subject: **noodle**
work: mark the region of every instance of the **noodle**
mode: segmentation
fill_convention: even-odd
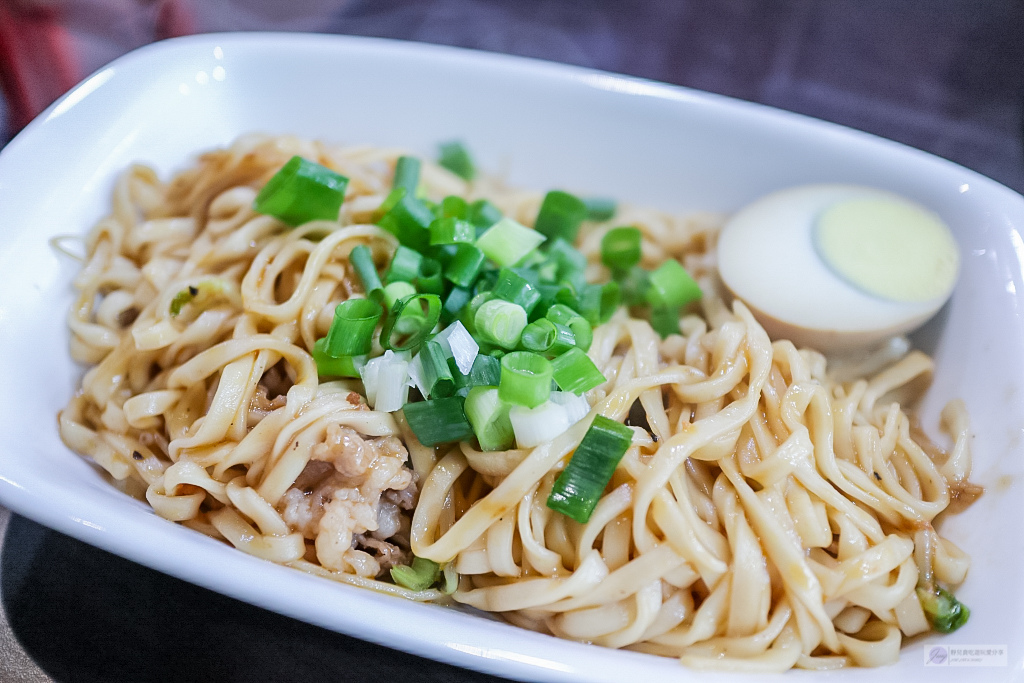
[[[903,408],[933,370],[930,358],[896,342],[858,365],[847,364],[830,375],[823,355],[768,336],[740,301],[729,306],[717,293],[713,260],[717,216],[678,217],[624,206],[614,222],[641,228],[644,264],[679,258],[705,289],[702,314],[683,318],[680,333],[661,340],[648,323],[621,311],[595,331],[589,355],[608,381],[588,393],[591,414],[559,436],[532,449],[487,453],[464,443],[438,449],[421,446],[398,413],[370,411],[357,380],[320,383],[309,351],[328,330],[335,305],[362,292],[346,256],[357,244],[369,247],[378,265],[387,261],[397,242],[372,222],[390,187],[397,150],[330,147],[293,139],[250,136],[201,157],[197,165],[163,185],[147,167],[133,166],[116,182],[111,213],[89,233],[70,317],[72,357],[91,366],[58,422],[66,445],[101,466],[126,492],[145,498],[157,514],[229,543],[242,551],[324,577],[415,599],[459,603],[500,614],[516,625],[569,639],[669,656],[691,667],[746,671],[881,665],[897,660],[902,639],[930,628],[914,589],[920,584],[963,582],[968,557],[932,526],[953,500],[974,498],[966,412],[959,401],[947,406],[941,423],[954,443],[948,453],[925,439]],[[559,473],[597,414],[632,425],[635,436],[590,520],[581,525],[544,504]],[[257,190],[295,153],[325,165],[351,179],[338,222],[318,220],[292,229],[251,209]],[[487,197],[508,215],[531,225],[541,197],[484,179],[471,184],[426,163],[422,180],[429,196]],[[416,555],[458,572],[458,591],[408,590],[380,578]],[[607,224],[586,224],[580,243],[591,282],[607,276],[598,254]],[[204,300],[178,316],[168,310],[183,290]]]

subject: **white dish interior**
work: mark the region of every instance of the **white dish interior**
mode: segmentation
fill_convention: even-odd
[[[936,211],[952,227],[962,251],[962,277],[950,303],[915,339],[937,359],[936,378],[923,406],[924,425],[935,435],[938,411],[948,398],[963,398],[974,421],[975,481],[987,487],[984,497],[964,514],[946,520],[943,532],[972,556],[972,571],[958,595],[973,611],[968,625],[949,637],[932,636],[907,644],[899,664],[881,671],[849,670],[831,676],[841,681],[946,679],[1017,680],[1024,667],[1024,548],[1019,522],[1024,518],[1024,331],[1021,311],[1024,198],[976,173],[901,145],[802,117],[725,98],[603,73],[516,58],[381,40],[285,34],[236,34],[193,37],[142,48],[93,75],[37,119],[0,154],[0,373],[8,388],[5,410],[0,411],[0,502],[34,520],[143,564],[249,602],[335,630],[440,660],[518,679],[561,681],[621,681],[636,676],[691,681],[705,674],[686,670],[672,660],[570,643],[437,606],[419,605],[345,586],[255,559],[157,516],[110,486],[96,470],[62,445],[55,424],[82,371],[68,357],[65,321],[76,264],[52,251],[47,240],[57,234],[82,234],[108,210],[113,179],[128,164],[142,160],[165,176],[183,167],[200,151],[225,144],[246,131],[289,133],[336,142],[405,147],[430,156],[439,140],[464,139],[482,167],[506,174],[510,183],[538,189],[554,187],[616,197],[671,210],[733,210],[774,189],[810,182],[855,183],[893,190]],[[937,645],[1008,645],[1007,668],[923,668],[922,646]],[[718,676],[717,680],[751,680],[746,676]]]

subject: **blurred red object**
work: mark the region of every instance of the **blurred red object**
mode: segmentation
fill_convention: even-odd
[[[0,0],[0,84],[9,112],[9,135],[15,133],[98,66],[133,48],[155,40],[185,35],[195,32],[195,22],[188,0],[81,0]]]

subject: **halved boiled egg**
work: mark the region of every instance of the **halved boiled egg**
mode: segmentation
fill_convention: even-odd
[[[959,250],[947,225],[933,212],[894,193],[855,185],[824,184],[795,187],[767,195],[739,211],[725,224],[718,241],[719,276],[731,292],[747,304],[772,338],[783,338],[827,352],[843,351],[871,345],[919,327],[939,310],[953,291],[959,268]]]

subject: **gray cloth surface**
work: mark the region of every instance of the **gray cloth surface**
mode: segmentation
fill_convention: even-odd
[[[934,153],[970,167],[1017,190],[1024,191],[1024,150],[1022,146],[1022,104],[1024,93],[1024,4],[1005,0],[864,0],[846,2],[729,0],[725,1],[557,0],[398,0],[387,3],[364,0],[340,5],[335,14],[306,22],[302,28],[449,44],[566,62],[681,84],[792,110],[875,133]],[[0,556],[0,592],[10,627],[28,654],[51,678],[61,681],[157,681],[176,680],[277,681],[484,680],[490,678],[345,637],[226,598],[131,563],[14,516]],[[257,16],[244,25],[210,19],[203,29],[259,28],[271,25],[271,19]],[[16,680],[25,670],[0,664],[0,680]]]

